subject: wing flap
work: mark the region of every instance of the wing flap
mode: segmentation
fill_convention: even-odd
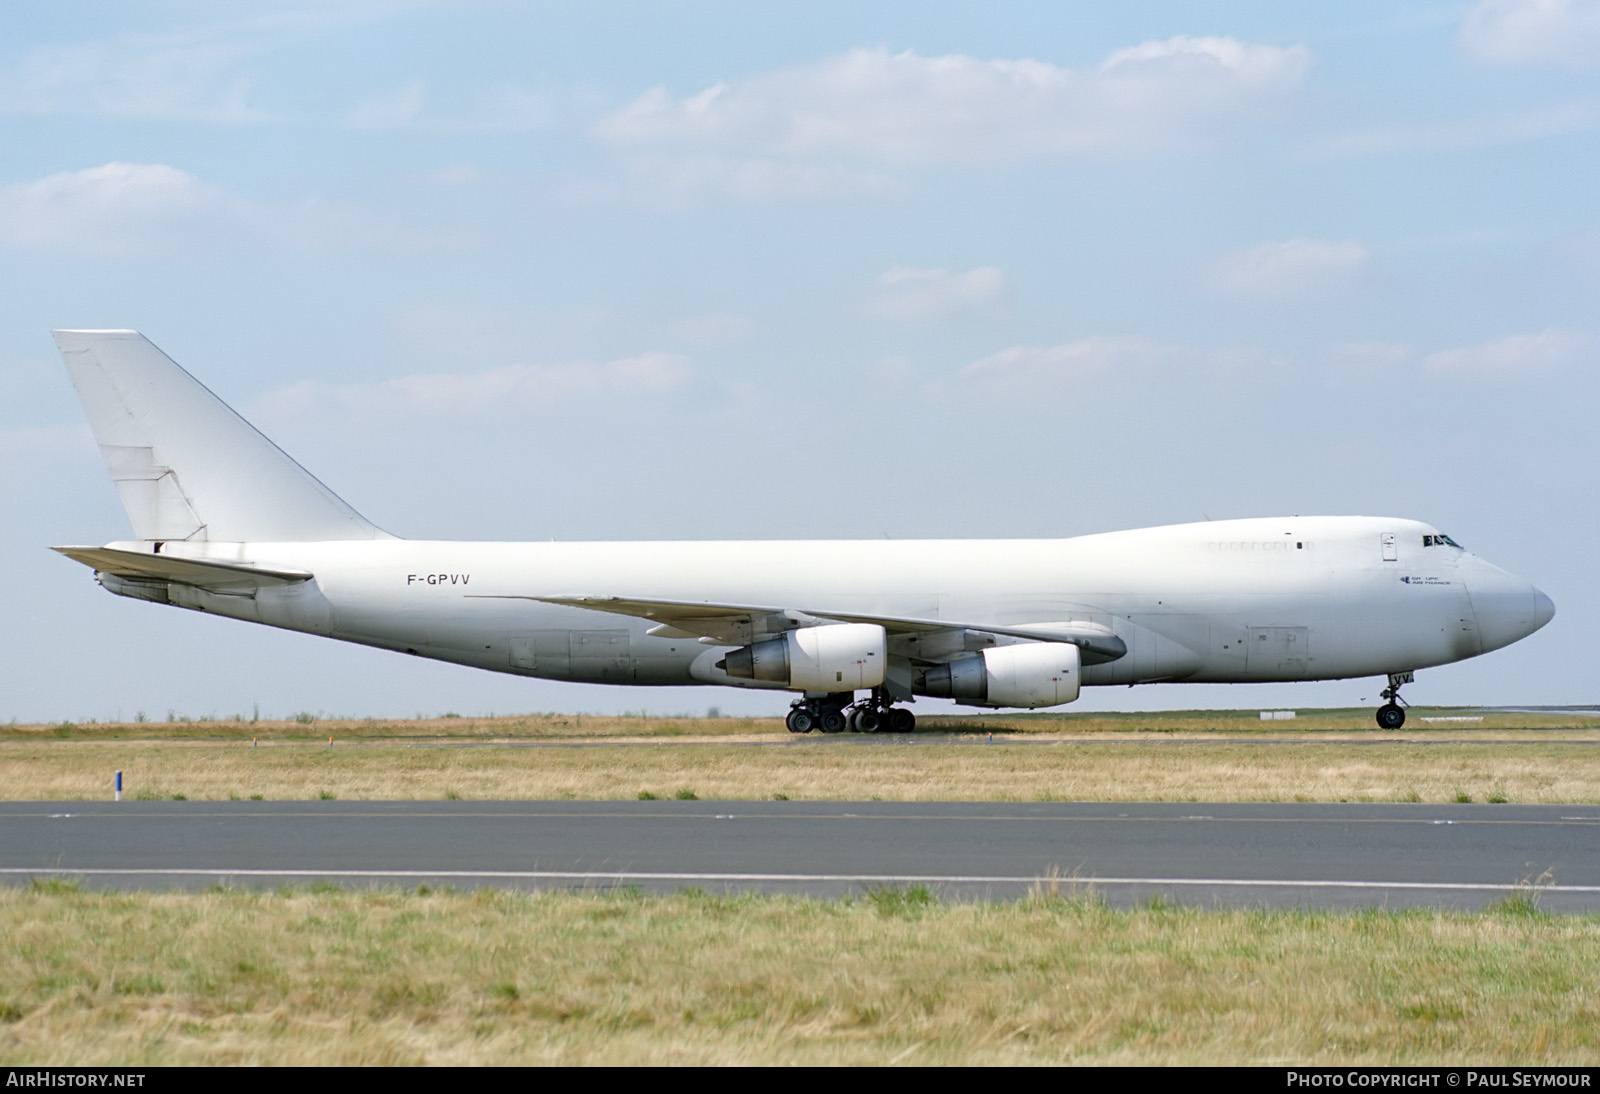
[[[105,547],[83,547],[67,546],[52,549],[99,572],[134,581],[154,581],[185,585],[216,592],[241,591],[296,584],[311,580],[314,575],[306,571],[144,553]]]
[[[818,625],[826,620],[804,612],[767,606],[645,599],[611,596],[567,595],[517,598],[632,616],[657,622],[652,631],[673,637],[696,637],[718,644],[740,645],[800,627]]]

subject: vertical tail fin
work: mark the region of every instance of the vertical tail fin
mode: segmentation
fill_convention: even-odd
[[[60,331],[52,333],[139,540],[242,541],[280,542],[394,538],[365,519],[139,333],[132,331]]]

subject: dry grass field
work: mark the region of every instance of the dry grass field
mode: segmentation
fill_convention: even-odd
[[[7,1064],[835,1064],[1600,1063],[1600,919],[1542,915],[1523,897],[1483,914],[1199,911],[1157,906],[1119,913],[1086,895],[1049,895],[1009,904],[939,904],[918,890],[880,892],[841,902],[755,896],[312,891],[96,894],[50,883],[0,891],[0,1060]]]
[[[1071,715],[929,718],[914,736],[790,736],[777,720],[559,716],[401,721],[184,722],[0,727],[0,799],[17,800],[93,799],[109,797],[116,771],[124,771],[125,794],[136,798],[264,799],[615,799],[688,793],[706,799],[1363,801],[1600,802],[1600,719],[1565,715],[1469,715],[1415,711],[1406,730],[1390,734],[1367,728],[1368,711],[1312,712],[1291,722],[1263,722],[1251,712],[1197,712],[1151,715]]]

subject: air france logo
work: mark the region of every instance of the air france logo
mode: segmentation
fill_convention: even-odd
[[[1416,585],[1449,586],[1453,583],[1448,580],[1436,577],[1422,576],[1401,576],[1400,581],[1407,584]]]

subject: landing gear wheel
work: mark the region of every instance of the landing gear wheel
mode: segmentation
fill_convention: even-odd
[[[911,732],[915,724],[915,718],[910,712],[893,706],[894,700],[886,687],[876,687],[866,699],[847,708],[848,725],[852,732],[869,733],[891,732],[896,733]]]
[[[883,719],[881,714],[876,710],[869,707],[862,707],[853,712],[850,719],[852,731],[863,733],[877,733],[882,727]]]
[[[1386,730],[1393,730],[1401,728],[1406,720],[1405,709],[1406,704],[1400,695],[1400,689],[1405,684],[1413,682],[1415,673],[1409,672],[1387,674],[1388,686],[1381,690],[1379,694],[1387,702],[1375,712],[1376,721],[1379,727]]]
[[[847,717],[847,706],[852,698],[851,693],[838,693],[830,695],[814,695],[794,703],[785,719],[785,723],[790,732],[805,733],[818,729],[825,733],[840,733],[848,726],[855,726],[853,710]]]

